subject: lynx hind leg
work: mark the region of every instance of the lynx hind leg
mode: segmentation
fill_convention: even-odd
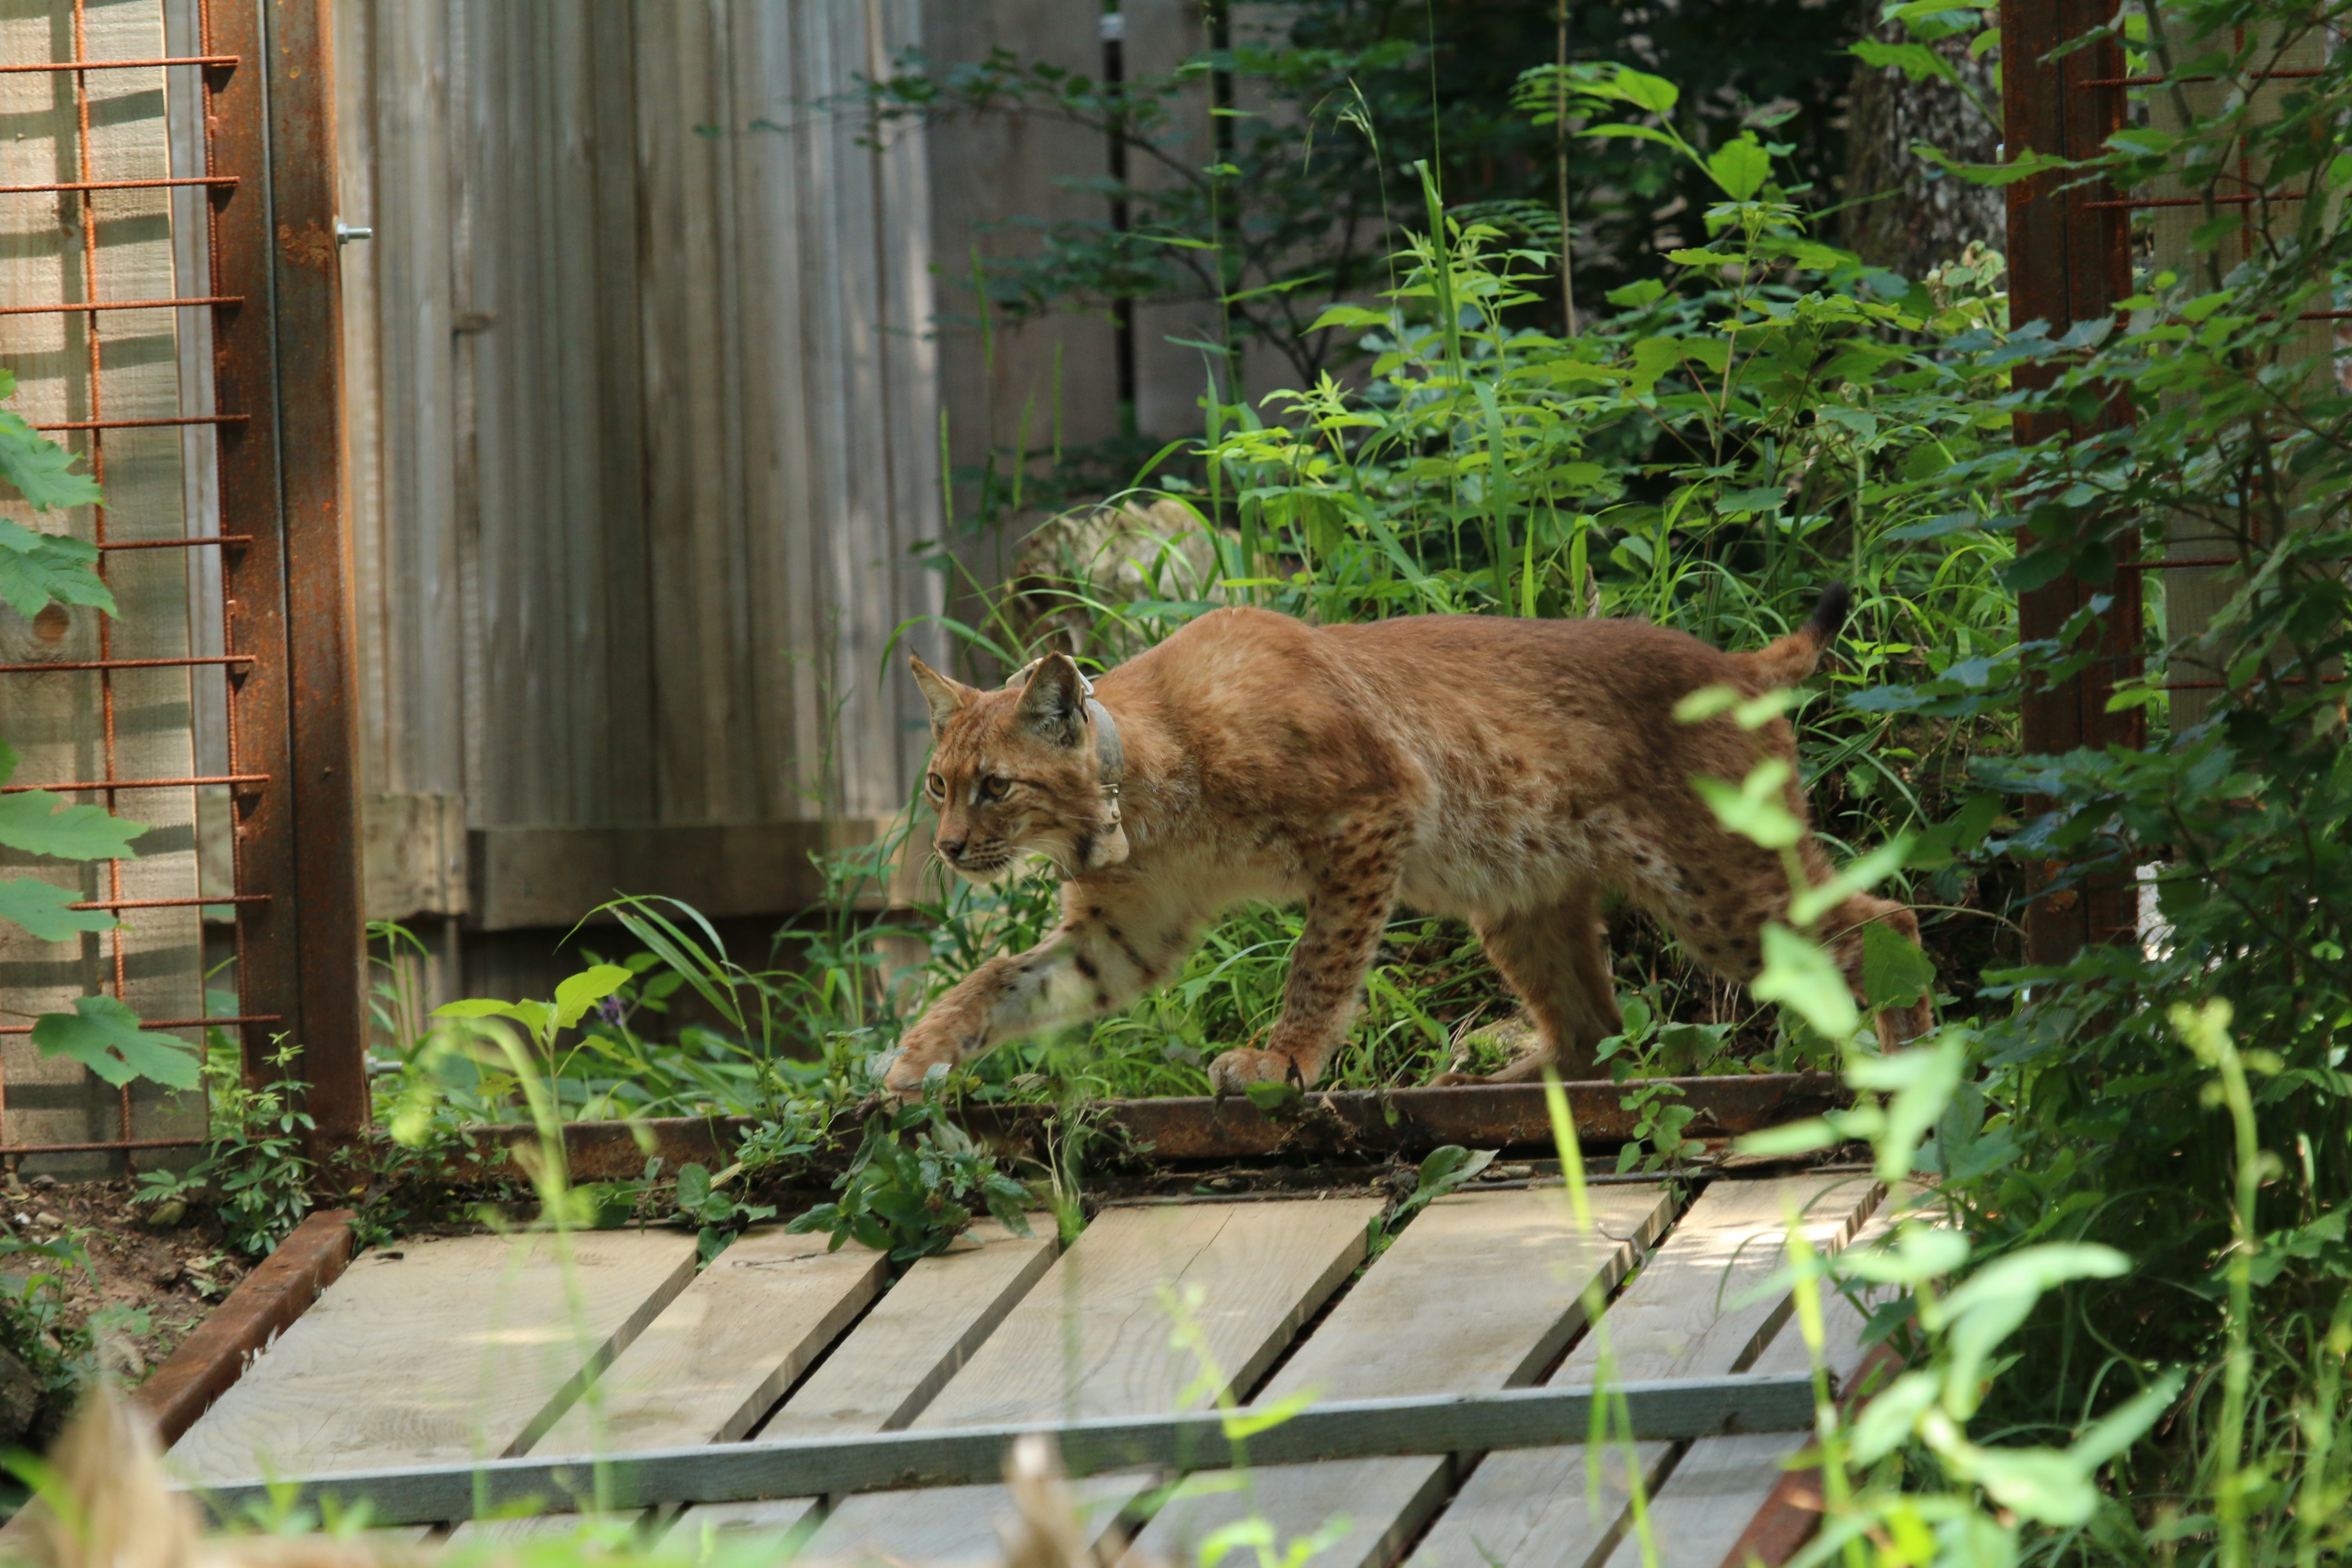
[[[1921,943],[1916,914],[1900,903],[1859,893],[1846,900],[1822,921],[1821,934],[1830,946],[1859,1004],[1867,1005],[1864,968],[1866,928],[1881,923],[1916,946]],[[1931,988],[1906,1005],[1887,1007],[1877,1015],[1875,1025],[1882,1045],[1889,1049],[1926,1036],[1933,1027]]]
[[[1536,1047],[1487,1077],[1446,1073],[1437,1082],[1513,1082],[1535,1079],[1549,1066],[1565,1078],[1583,1078],[1594,1068],[1598,1044],[1622,1028],[1607,954],[1604,931],[1591,889],[1551,905],[1480,919],[1474,923],[1485,952],[1500,975],[1525,1004],[1538,1033]]]
[[[1744,984],[1751,984],[1762,970],[1762,928],[1768,921],[1787,920],[1789,896],[1786,871],[1778,858],[1759,850],[1731,862],[1684,872],[1678,897],[1657,900],[1655,910],[1687,952],[1718,973]],[[1858,1005],[1868,1006],[1864,973],[1864,927],[1881,922],[1916,944],[1919,939],[1916,915],[1900,903],[1859,894],[1849,898],[1819,921],[1813,933],[1830,948]],[[1933,1027],[1928,999],[1925,995],[1908,1006],[1885,1010],[1875,1024],[1882,1042],[1890,1047],[1924,1036]],[[1814,868],[1815,877],[1827,878],[1825,860]],[[1821,860],[1817,851],[1807,856],[1809,862]]]

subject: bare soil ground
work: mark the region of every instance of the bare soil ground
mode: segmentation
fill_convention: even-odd
[[[176,1217],[169,1209],[149,1219],[131,1205],[131,1184],[126,1181],[67,1184],[40,1175],[0,1188],[0,1226],[26,1240],[79,1239],[89,1259],[89,1270],[73,1269],[61,1277],[67,1327],[79,1327],[102,1308],[124,1309],[132,1314],[110,1340],[113,1370],[126,1384],[138,1384],[189,1333],[247,1272],[254,1261],[227,1252],[208,1214],[184,1205]],[[0,1264],[0,1270],[23,1275],[31,1260],[20,1258]]]

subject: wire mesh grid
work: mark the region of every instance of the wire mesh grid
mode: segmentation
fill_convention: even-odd
[[[110,430],[237,425],[249,416],[236,413],[184,413],[166,418],[109,418],[103,352],[112,311],[236,310],[245,300],[206,292],[160,299],[103,299],[100,261],[100,192],[193,187],[205,192],[206,279],[220,277],[220,207],[240,182],[215,166],[215,77],[240,66],[240,57],[215,51],[210,0],[198,0],[196,55],[94,59],[89,53],[89,0],[70,0],[70,57],[60,60],[0,65],[0,73],[46,73],[72,82],[75,179],[0,185],[0,195],[56,195],[58,227],[78,226],[80,298],[0,308],[0,315],[80,317],[87,361],[87,417],[36,424],[35,429],[79,441],[91,478],[106,484]],[[126,794],[223,785],[239,795],[268,786],[270,774],[242,768],[237,759],[239,689],[257,655],[237,651],[237,558],[250,535],[198,530],[199,518],[188,514],[182,538],[110,539],[109,508],[100,502],[90,509],[101,581],[120,552],[164,549],[220,551],[222,653],[157,658],[117,658],[113,618],[97,616],[98,658],[0,664],[0,676],[24,678],[81,672],[96,679],[101,729],[100,777],[8,784],[1,794],[42,789],[59,795],[96,795],[115,814]],[[117,674],[122,670],[221,668],[228,762],[225,773],[141,777],[119,766]],[[196,96],[203,173],[163,179],[102,179],[93,165],[91,74],[126,68],[165,69]],[[279,1022],[278,1015],[248,1013],[243,999],[244,909],[269,899],[247,890],[242,836],[229,831],[232,892],[185,898],[127,898],[121,858],[102,861],[105,897],[73,903],[72,909],[115,912],[228,905],[237,910],[238,1006],[232,1016],[143,1019],[147,1029],[187,1031]],[[77,1152],[131,1152],[198,1144],[202,1137],[134,1137],[132,1094],[127,1082],[115,1091],[116,1137],[67,1142],[31,1142],[10,1136],[5,1066],[0,1063],[0,1158]],[[126,921],[105,933],[109,994],[127,1003],[130,985]],[[35,1024],[0,1023],[0,1035],[29,1036]]]

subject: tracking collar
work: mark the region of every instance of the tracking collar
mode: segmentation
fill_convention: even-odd
[[[1088,870],[1120,863],[1128,858],[1129,846],[1124,831],[1120,791],[1125,771],[1123,747],[1114,715],[1096,695],[1093,682],[1079,669],[1077,677],[1087,722],[1094,736],[1101,807],[1098,828],[1080,841],[1080,858]],[[1016,669],[1004,684],[1007,689],[1023,687],[1044,661],[1041,657]]]

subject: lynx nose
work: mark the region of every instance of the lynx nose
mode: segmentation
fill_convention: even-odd
[[[945,858],[951,861],[960,859],[967,845],[968,840],[961,837],[952,839],[942,837],[936,840],[937,847]]]

